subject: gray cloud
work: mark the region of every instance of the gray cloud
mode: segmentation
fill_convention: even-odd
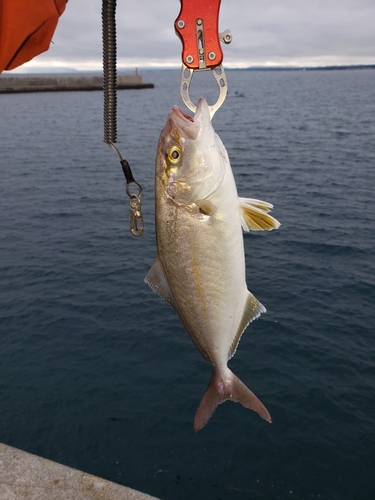
[[[375,63],[375,0],[264,0],[260,1],[238,0],[222,0],[220,19],[220,30],[231,29],[233,36],[232,44],[224,47],[224,63],[230,66],[241,66],[273,64],[286,65],[346,64]],[[160,2],[153,0],[117,0],[117,25],[119,66],[180,65],[181,43],[174,32],[173,24],[180,10],[180,2],[176,0],[164,0]],[[33,61],[30,66],[54,64],[80,68],[101,68],[101,0],[70,0],[56,30],[50,50]]]

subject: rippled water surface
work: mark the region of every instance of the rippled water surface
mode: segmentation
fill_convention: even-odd
[[[119,92],[119,146],[144,189],[143,206],[146,227],[143,239],[133,239],[128,230],[128,211],[123,174],[114,153],[102,141],[102,97],[100,92],[0,95],[0,441],[168,500],[327,499],[375,499],[375,311],[375,121],[375,70],[268,72],[228,71],[229,96],[214,118],[214,126],[228,150],[240,195],[271,201],[282,226],[272,233],[244,235],[249,288],[269,311],[247,329],[230,367],[261,399],[274,417],[271,426],[252,412],[229,402],[219,407],[207,426],[195,436],[191,425],[212,370],[193,347],[173,310],[142,282],[155,256],[153,173],[157,140],[171,106],[179,102],[179,71],[144,72],[144,81],[155,82],[155,89]],[[214,80],[204,77],[193,80],[193,99],[201,93],[214,100]]]

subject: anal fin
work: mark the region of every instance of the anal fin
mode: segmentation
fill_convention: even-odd
[[[228,361],[235,353],[242,335],[248,324],[258,318],[261,314],[266,312],[266,308],[258,301],[252,293],[248,291],[247,301],[246,302],[242,318],[231,346],[228,356]]]

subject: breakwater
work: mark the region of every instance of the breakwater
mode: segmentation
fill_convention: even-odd
[[[0,76],[0,93],[44,92],[48,91],[52,92],[59,91],[102,90],[103,86],[103,80],[102,76],[67,76],[58,75],[54,76]],[[128,89],[141,89],[154,87],[154,83],[143,83],[141,75],[122,75],[117,77],[117,90]]]

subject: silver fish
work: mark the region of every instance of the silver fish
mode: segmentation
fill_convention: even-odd
[[[243,332],[249,323],[260,316],[267,309],[248,291],[246,282],[244,248],[242,230],[269,230],[279,227],[279,222],[268,214],[273,205],[259,200],[239,198],[226,149],[212,127],[207,102],[201,97],[194,118],[187,115],[178,106],[173,106],[160,136],[157,153],[155,179],[157,248],[158,254],[145,280],[155,292],[162,296],[176,311],[183,325],[200,354],[213,365],[213,373],[206,391],[197,411],[194,422],[195,433],[201,429],[208,421],[218,405],[229,399],[255,411],[264,419],[271,423],[270,414],[263,404],[227,366],[228,360],[234,355]]]

